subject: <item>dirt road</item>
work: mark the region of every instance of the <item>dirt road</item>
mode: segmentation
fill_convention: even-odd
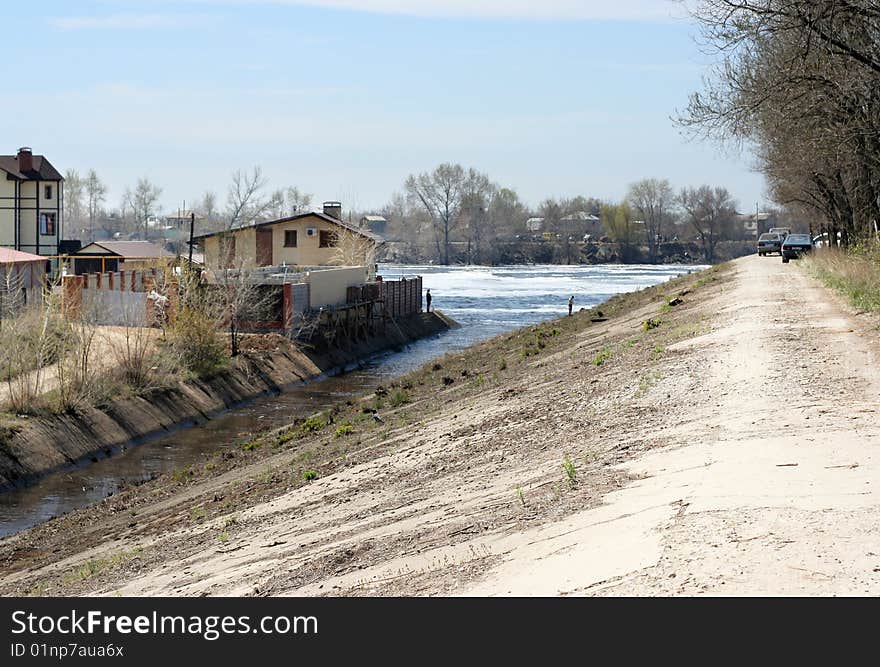
[[[643,478],[606,496],[604,505],[527,535],[486,580],[466,591],[471,594],[744,594],[795,595],[880,593],[880,419],[877,333],[874,323],[859,321],[803,272],[774,258],[750,257],[737,261],[731,286],[713,304],[720,317],[712,332],[671,347],[691,354],[689,376],[678,380],[688,386],[693,402],[666,448],[628,462],[623,469]]]
[[[604,306],[608,322],[591,322],[591,312],[510,336],[411,379],[412,403],[382,413],[382,424],[355,422],[359,447],[332,451],[316,482],[292,485],[288,471],[303,457],[303,445],[175,487],[136,490],[0,543],[0,591],[38,594],[209,595],[511,595],[880,594],[880,523],[878,453],[880,442],[878,336],[874,321],[851,313],[796,265],[750,256],[705,277],[693,276],[677,286],[684,303],[670,308],[663,286],[632,297],[621,306]],[[339,436],[316,441],[317,451],[331,451]],[[659,319],[657,328],[642,326],[650,317]]]

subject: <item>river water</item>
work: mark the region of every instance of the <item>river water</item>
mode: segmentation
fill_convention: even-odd
[[[458,350],[513,329],[566,314],[568,297],[575,296],[575,309],[591,307],[616,294],[650,286],[703,267],[671,265],[638,265],[457,267],[380,265],[380,273],[389,279],[422,274],[424,287],[431,290],[434,306],[458,321],[462,327],[412,344],[401,352],[381,355],[357,365],[344,374],[322,378],[294,387],[280,395],[261,398],[232,410],[204,424],[183,429],[82,466],[50,475],[32,485],[0,493],[0,537],[12,534],[69,511],[102,500],[123,486],[191,465],[221,449],[238,446],[259,432],[287,424],[295,417],[309,415],[325,407],[367,391],[394,376],[408,372],[445,353]]]

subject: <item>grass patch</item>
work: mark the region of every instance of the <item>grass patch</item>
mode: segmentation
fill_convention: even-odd
[[[563,468],[570,489],[576,488],[578,482],[577,477],[577,470],[574,464],[566,453],[563,462]]]
[[[307,482],[310,482],[318,478],[317,472],[313,470],[305,470],[302,475],[302,479]]]
[[[407,404],[411,402],[411,399],[407,391],[399,390],[392,394],[389,400],[391,406],[395,408],[400,407]]]
[[[599,367],[605,364],[613,355],[613,350],[609,346],[605,346],[599,351],[593,359],[592,362],[594,366]]]

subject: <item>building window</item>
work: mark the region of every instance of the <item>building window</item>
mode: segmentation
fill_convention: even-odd
[[[45,212],[40,214],[40,235],[53,236],[56,234],[55,230],[56,214]]]
[[[297,247],[297,230],[285,230],[284,235],[284,247],[289,247],[293,248]]]
[[[47,200],[51,200],[53,195],[53,189],[52,185],[45,185],[44,188],[44,198]]]
[[[337,236],[335,232],[327,230],[321,230],[319,240],[319,248],[326,248],[335,247],[337,244]]]

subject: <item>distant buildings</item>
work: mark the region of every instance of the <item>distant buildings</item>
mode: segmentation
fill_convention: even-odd
[[[366,215],[361,218],[360,223],[361,227],[367,229],[376,234],[383,236],[386,234],[388,221],[384,216],[378,215]]]
[[[542,217],[532,217],[527,219],[525,225],[526,225],[526,229],[530,232],[536,233],[541,231],[543,227],[545,219]]]
[[[593,214],[583,211],[578,211],[569,214],[561,219],[561,229],[565,234],[576,238],[580,238],[585,235],[589,235],[593,236],[602,230],[600,218]]]
[[[744,236],[757,238],[761,234],[767,232],[769,228],[775,226],[776,216],[774,213],[764,212],[755,212],[757,213],[736,214],[736,221],[740,224]]]
[[[33,155],[31,148],[23,147],[14,155],[0,155],[0,246],[43,256],[57,255],[62,226],[62,199],[63,177],[43,155]]]

